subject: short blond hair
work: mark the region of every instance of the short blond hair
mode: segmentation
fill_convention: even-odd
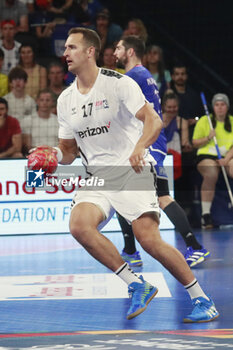
[[[83,40],[88,47],[92,45],[95,49],[95,56],[96,60],[98,60],[101,48],[101,41],[99,36],[96,31],[93,30],[88,28],[78,27],[74,27],[69,30],[68,35],[75,34],[79,33],[83,35]]]

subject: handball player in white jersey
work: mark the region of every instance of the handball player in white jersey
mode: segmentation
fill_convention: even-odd
[[[139,87],[131,78],[110,70],[97,67],[96,63],[101,47],[99,35],[94,31],[84,28],[72,28],[68,34],[64,54],[69,70],[76,75],[76,79],[70,87],[63,91],[58,100],[59,144],[56,148],[58,161],[62,164],[71,164],[77,156],[79,151],[87,172],[94,176],[106,168],[106,176],[108,181],[118,173],[118,168],[122,177],[119,182],[122,188],[114,190],[110,187],[103,191],[96,189],[92,191],[81,189],[75,196],[70,218],[70,230],[75,239],[96,259],[115,273],[127,283],[129,292],[132,296],[127,315],[128,320],[135,317],[145,310],[148,304],[158,292],[157,288],[145,281],[142,276],[137,276],[123,260],[118,251],[109,239],[100,233],[97,228],[109,216],[112,209],[116,210],[131,223],[136,238],[144,249],[164,266],[178,281],[184,285],[193,299],[206,297],[180,252],[162,240],[159,231],[159,211],[158,202],[154,189],[154,177],[151,171],[150,160],[147,149],[158,137],[162,126],[162,122],[159,116],[146,100]],[[206,314],[202,321],[209,321],[219,316],[211,300],[212,310],[211,317]],[[139,185],[146,182],[149,186],[147,191],[133,190]],[[199,322],[201,317],[194,318],[189,315],[183,321],[188,322]],[[136,180],[136,185],[132,183],[132,179]]]

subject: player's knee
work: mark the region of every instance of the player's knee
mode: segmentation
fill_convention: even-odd
[[[84,242],[88,240],[88,235],[90,231],[90,228],[88,223],[84,221],[80,218],[76,218],[78,219],[72,219],[70,222],[70,231],[74,238],[78,241],[83,244]]]

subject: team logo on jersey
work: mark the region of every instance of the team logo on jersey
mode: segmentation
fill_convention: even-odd
[[[109,121],[106,125],[94,128],[91,128],[87,127],[86,130],[82,131],[79,131],[78,134],[81,137],[79,138],[84,138],[86,137],[99,135],[104,133],[108,133],[109,131],[111,122]]]
[[[109,105],[107,99],[103,99],[105,100],[96,101],[95,106],[96,110],[104,109],[109,108]]]

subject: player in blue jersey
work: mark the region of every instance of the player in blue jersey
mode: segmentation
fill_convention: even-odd
[[[185,258],[190,267],[192,267],[204,261],[210,254],[197,240],[193,233],[184,210],[179,205],[169,194],[168,179],[163,163],[165,157],[167,153],[165,130],[163,128],[160,135],[152,146],[150,146],[150,152],[157,163],[155,167],[157,175],[157,190],[160,208],[164,211],[175,227],[181,234],[187,246],[187,250],[185,254]],[[116,60],[124,66],[127,75],[136,81],[140,87],[146,98],[153,106],[155,110],[162,119],[161,103],[158,89],[155,80],[147,69],[142,66],[142,59],[145,48],[143,41],[135,36],[127,36],[122,38],[117,45],[114,53]],[[132,266],[142,266],[142,260],[139,253],[136,249],[134,236],[132,228],[124,218],[118,214],[118,218],[124,237],[125,246],[121,254],[124,260],[128,262]]]

